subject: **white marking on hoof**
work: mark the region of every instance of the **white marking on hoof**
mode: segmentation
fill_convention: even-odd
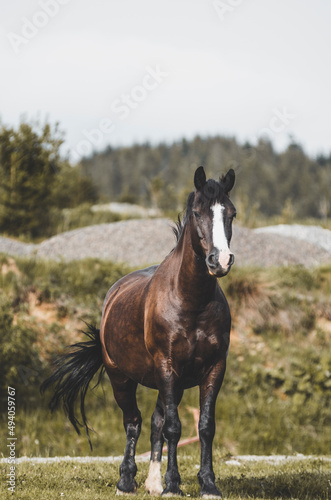
[[[150,461],[149,471],[148,476],[145,482],[145,487],[147,491],[150,495],[161,495],[163,490],[162,484],[161,469],[161,462],[155,461]]]

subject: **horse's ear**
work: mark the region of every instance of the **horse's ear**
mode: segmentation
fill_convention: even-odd
[[[195,188],[200,192],[206,183],[206,175],[203,167],[201,166],[197,168],[197,169],[194,176],[194,182]]]
[[[235,181],[235,173],[233,169],[230,169],[225,176],[222,177],[221,182],[223,185],[226,195],[228,195],[232,189],[234,185]]]

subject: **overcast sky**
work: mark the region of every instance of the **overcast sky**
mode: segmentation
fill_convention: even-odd
[[[287,146],[291,135],[309,154],[330,153],[331,81],[330,51],[331,47],[331,2],[327,0],[153,0],[18,0],[10,2],[1,0],[1,44],[0,117],[3,124],[17,126],[21,116],[59,122],[66,135],[66,147],[73,159],[109,144],[116,146],[148,141],[154,143],[192,137],[196,134],[236,136],[240,141],[255,141],[258,136],[267,135],[280,150]]]

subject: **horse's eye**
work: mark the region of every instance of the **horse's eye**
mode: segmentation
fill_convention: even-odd
[[[193,210],[193,214],[197,219],[201,218],[201,214],[198,212]]]

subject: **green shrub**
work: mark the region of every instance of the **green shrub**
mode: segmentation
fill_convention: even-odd
[[[21,396],[24,396],[24,401],[28,402],[31,397],[35,398],[38,390],[39,384],[45,371],[45,366],[40,358],[38,348],[36,344],[37,335],[35,330],[18,321],[14,321],[11,305],[2,298],[0,302],[0,330],[1,334],[0,351],[0,399],[2,404],[6,403],[8,386],[14,387]]]
[[[101,211],[93,212],[91,208],[91,204],[86,203],[74,208],[67,208],[57,212],[56,216],[58,221],[57,226],[57,233],[60,233],[78,228],[97,224],[117,222],[128,218],[129,217],[124,217],[119,214],[108,211]]]

